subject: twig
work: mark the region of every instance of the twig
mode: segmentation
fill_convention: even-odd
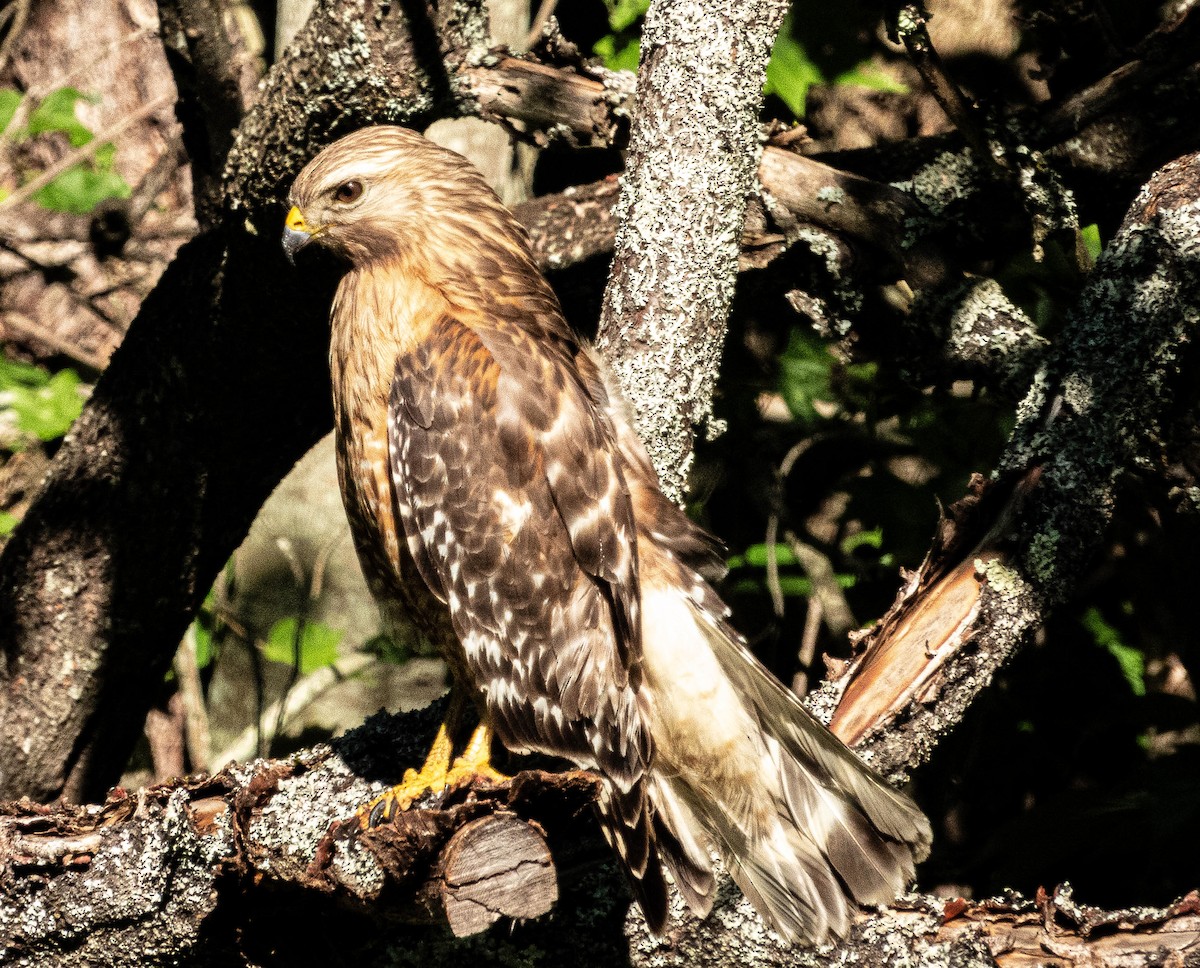
[[[25,860],[54,865],[61,864],[64,858],[76,855],[92,853],[100,849],[103,843],[103,835],[99,832],[89,832],[67,836],[47,836],[35,833],[16,833],[11,835],[10,850],[12,856]]]
[[[930,38],[927,27],[927,16],[921,3],[908,3],[901,8],[896,18],[896,32],[907,51],[915,67],[927,86],[931,94],[977,154],[981,163],[996,166],[1000,164],[989,148],[985,134],[977,123],[973,106],[947,72]]]
[[[785,603],[779,576],[778,558],[776,545],[779,520],[779,512],[773,508],[768,517],[764,542],[766,550],[766,576],[767,586],[771,599],[774,612],[778,618],[783,618],[785,610]]]
[[[3,327],[14,329],[31,338],[44,343],[97,376],[107,367],[107,361],[56,334],[25,314],[9,310],[2,317]]]
[[[103,146],[113,141],[127,129],[175,101],[174,93],[158,97],[132,112],[85,144],[74,149],[4,199],[0,201],[0,210],[25,202],[69,168],[90,157]]]
[[[809,598],[798,656],[800,670],[793,679],[793,691],[802,697],[807,693],[811,677],[812,667],[815,657],[817,639],[824,615],[824,609],[821,598],[815,595]]]
[[[173,665],[178,684],[178,692],[183,704],[186,747],[189,761],[193,769],[203,769],[209,762],[211,754],[211,744],[208,713],[203,693],[196,653],[196,628],[194,623],[189,625],[175,656]]]
[[[815,547],[800,540],[796,534],[789,530],[783,532],[785,541],[812,582],[813,588],[813,597],[820,600],[822,604],[824,622],[834,636],[843,636],[858,626],[841,587],[838,583],[835,571],[829,558]]]
[[[557,0],[541,0],[525,39],[524,46],[527,49],[531,47],[541,38],[544,28],[556,9]]]
[[[320,555],[311,582],[306,583],[303,566],[290,539],[285,536],[277,537],[275,544],[288,563],[298,591],[308,584],[307,594],[301,591],[297,605],[297,612],[292,640],[292,660],[290,674],[277,705],[278,715],[270,734],[267,745],[282,733],[284,709],[288,695],[299,678],[302,655],[303,634],[308,618],[311,603],[319,592],[314,591],[321,581],[320,573],[322,569]]]
[[[14,44],[24,30],[32,5],[32,0],[15,0],[0,13],[0,20],[12,20],[8,31],[0,45],[0,71],[4,70],[10,58]]]
[[[785,611],[785,604],[779,577],[779,571],[777,551],[778,529],[780,514],[780,509],[783,505],[783,487],[796,462],[819,438],[809,437],[800,441],[788,450],[776,471],[773,497],[765,534],[767,584],[776,616],[782,618]]]
[[[304,677],[283,697],[264,709],[256,723],[248,727],[222,751],[210,760],[210,769],[215,771],[232,762],[244,761],[256,755],[260,736],[265,734],[276,723],[282,728],[329,688],[359,673],[376,661],[376,657],[366,652],[356,652],[319,669]]]

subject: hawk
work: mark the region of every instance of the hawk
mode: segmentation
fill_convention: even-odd
[[[381,801],[389,809],[411,803],[421,790],[474,774],[493,775],[488,758],[493,733],[511,750],[563,756],[603,778],[597,808],[602,828],[619,855],[650,928],[661,934],[667,921],[666,869],[687,905],[701,917],[712,907],[715,889],[710,847],[719,852],[732,877],[767,922],[787,939],[821,940],[847,931],[854,906],[887,902],[906,886],[931,842],[929,823],[914,803],[870,771],[763,668],[727,621],[728,610],[701,574],[716,545],[664,495],[617,389],[595,353],[572,332],[549,285],[535,266],[524,231],[468,161],[406,129],[384,125],[357,131],[325,149],[303,169],[291,189],[283,245],[289,256],[312,241],[325,245],[349,263],[332,306],[330,353],[340,485],[357,546],[374,594],[388,608],[410,597],[412,568],[447,609],[455,643],[446,656],[458,694],[474,700],[482,722],[464,751],[451,765],[452,721],[444,725],[423,768]]]

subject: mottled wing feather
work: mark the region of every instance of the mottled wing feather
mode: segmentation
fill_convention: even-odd
[[[397,361],[389,410],[389,443],[398,512],[409,548],[426,580],[445,594],[464,653],[457,664],[484,695],[487,713],[501,738],[513,748],[537,750],[594,764],[625,793],[640,782],[650,756],[650,736],[641,719],[628,659],[637,623],[636,564],[630,549],[632,512],[597,419],[564,366],[547,354],[482,337],[476,329],[448,317],[434,326],[428,339]],[[608,496],[613,515],[592,515],[591,506]]]
[[[546,479],[559,514],[566,526],[578,566],[599,580],[600,591],[609,599],[617,626],[617,643],[623,666],[636,672],[642,650],[635,525],[632,505],[615,446],[615,432],[603,408],[597,407],[578,365],[587,357],[576,342],[553,331],[541,331],[537,342],[520,327],[491,325],[479,327],[478,334],[500,365],[499,420],[502,432],[520,439],[531,430],[541,438]]]

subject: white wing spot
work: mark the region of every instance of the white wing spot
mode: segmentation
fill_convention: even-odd
[[[518,533],[532,514],[532,504],[527,500],[520,503],[514,501],[511,495],[502,489],[497,489],[492,496],[498,507],[500,522],[506,532],[514,535]]]

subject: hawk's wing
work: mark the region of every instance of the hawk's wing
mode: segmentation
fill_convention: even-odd
[[[636,547],[631,507],[603,414],[595,409],[567,359],[570,343],[537,343],[521,332],[471,327],[446,315],[434,325],[428,337],[397,360],[389,408],[389,448],[397,508],[409,548],[425,580],[446,597],[463,651],[456,664],[483,695],[487,717],[501,739],[512,748],[537,750],[595,766],[615,786],[611,810],[623,829],[617,832],[635,875],[645,871],[649,840],[644,775],[651,756],[651,740],[638,703],[641,652]]]

